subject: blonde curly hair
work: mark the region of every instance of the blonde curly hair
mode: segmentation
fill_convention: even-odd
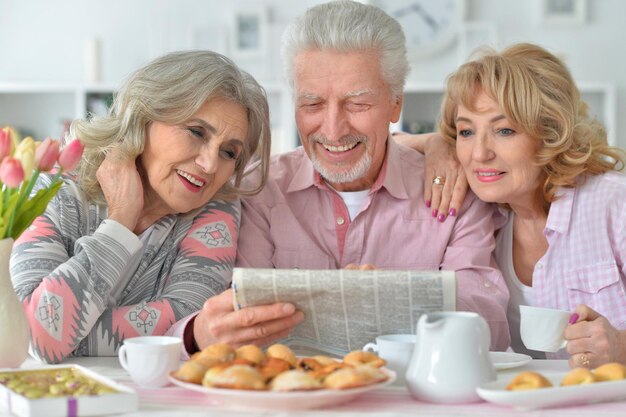
[[[579,181],[584,179],[584,174],[595,175],[624,168],[626,154],[622,149],[609,146],[605,129],[599,122],[589,116],[587,104],[581,98],[580,93],[566,65],[557,57],[540,46],[524,43],[508,47],[499,53],[491,49],[483,50],[477,58],[466,63],[448,77],[446,90],[442,104],[439,130],[445,138],[456,140],[456,115],[459,104],[475,112],[475,98],[478,92],[482,91],[496,101],[507,118],[532,138],[536,138],[540,145],[534,162],[543,169],[546,176],[543,186],[543,198],[550,204],[558,187],[575,187]]]

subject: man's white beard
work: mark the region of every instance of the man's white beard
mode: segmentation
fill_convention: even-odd
[[[342,184],[354,182],[366,176],[372,164],[372,157],[366,152],[357,163],[347,170],[342,171],[338,171],[336,166],[331,169],[327,169],[316,157],[314,153],[310,154],[312,155],[311,160],[315,170],[329,183],[334,184]]]

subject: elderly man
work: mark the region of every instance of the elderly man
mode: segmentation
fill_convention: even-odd
[[[479,312],[490,324],[493,349],[506,349],[509,343],[506,309],[508,298],[506,286],[491,257],[494,244],[491,210],[472,194],[468,194],[458,216],[453,216],[443,223],[438,222],[423,202],[424,185],[419,177],[423,171],[424,157],[419,153],[389,140],[389,126],[400,117],[404,84],[409,67],[406,57],[405,39],[399,24],[380,9],[355,2],[337,1],[313,7],[287,29],[283,36],[283,56],[287,75],[294,92],[296,122],[303,147],[273,158],[268,183],[261,193],[244,201],[238,250],[238,265],[247,267],[333,269],[367,265],[386,269],[455,270],[457,278],[457,309]],[[290,303],[251,307],[233,312],[232,293],[228,292],[208,300],[194,324],[194,336],[199,348],[215,341],[235,343],[266,343],[285,336],[303,317]]]

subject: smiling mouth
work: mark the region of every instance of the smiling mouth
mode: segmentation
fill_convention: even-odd
[[[205,182],[199,179],[184,171],[177,169],[176,171],[178,175],[182,177],[186,180],[191,184],[197,187],[201,187],[205,185]]]
[[[502,175],[505,173],[503,172],[476,172],[476,175],[480,177],[492,177]]]
[[[360,142],[353,142],[353,143],[346,145],[335,146],[333,145],[321,144],[327,151],[332,152],[345,152],[350,150],[356,147],[359,143]]]

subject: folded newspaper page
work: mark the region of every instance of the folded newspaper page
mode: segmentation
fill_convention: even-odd
[[[298,354],[306,355],[322,353],[340,357],[350,351],[360,349],[369,342],[373,342],[377,336],[385,334],[415,334],[417,321],[423,313],[437,311],[454,311],[456,306],[456,283],[454,271],[329,270],[270,269],[235,268],[233,275],[233,289],[235,309],[278,302],[292,302],[306,317],[288,338],[280,342],[290,345]]]

